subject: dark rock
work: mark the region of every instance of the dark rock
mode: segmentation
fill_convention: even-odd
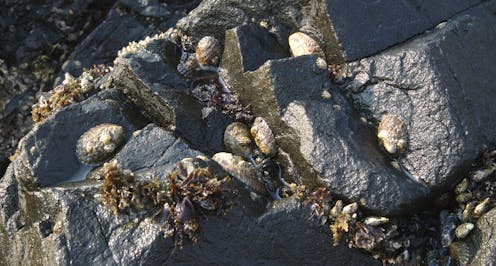
[[[496,240],[495,236],[496,220],[496,209],[493,209],[481,217],[478,221],[475,229],[470,234],[467,238],[462,241],[468,247],[467,251],[469,251],[465,257],[470,261],[469,265],[477,266],[488,265],[496,265]]]
[[[131,103],[126,103],[126,98],[116,90],[102,92],[80,103],[75,103],[56,113],[37,126],[20,141],[19,148],[20,152],[16,161],[16,171],[20,171],[24,174],[16,173],[26,185],[50,186],[80,178],[80,174],[87,168],[80,163],[76,156],[76,144],[80,136],[89,129],[99,124],[110,123],[121,125],[128,136],[138,127],[146,121],[133,112],[134,108]]]
[[[178,61],[179,49],[171,40],[165,37],[153,40],[143,45],[139,45],[135,53],[128,53],[116,59],[113,76],[115,86],[126,94],[151,117],[154,122],[163,127],[174,131],[176,135],[182,137],[194,148],[208,154],[224,150],[222,139],[224,129],[232,120],[217,110],[202,106],[195,98],[188,94],[189,85],[177,74],[175,67]]]
[[[427,195],[428,191],[420,184],[413,182],[401,172],[393,168],[388,159],[380,150],[374,132],[367,124],[363,123],[347,102],[336,89],[332,90],[326,66],[319,65],[317,56],[304,56],[286,59],[270,60],[254,71],[247,71],[240,66],[250,65],[244,61],[253,59],[244,55],[257,53],[263,55],[264,51],[253,51],[251,47],[261,49],[257,44],[239,42],[254,39],[244,35],[253,33],[244,26],[226,32],[225,48],[222,65],[228,85],[237,92],[242,103],[251,107],[255,115],[264,117],[274,131],[278,145],[284,152],[279,154],[279,159],[286,167],[286,173],[300,182],[316,185],[323,182],[334,192],[354,201],[360,201],[365,207],[377,212],[387,214],[397,213]],[[321,96],[324,89],[332,94],[332,99],[326,99]],[[292,163],[288,162],[287,156],[291,159]],[[290,168],[293,163],[295,169]]]
[[[415,1],[403,0],[398,1],[382,0],[373,2],[356,0],[351,1],[345,0],[325,0],[315,16],[311,23],[316,25],[324,37],[324,42],[330,44],[325,47],[328,56],[336,51],[340,51],[337,56],[328,58],[331,63],[339,63],[340,59],[347,61],[353,61],[376,53],[396,44],[400,43],[417,35],[452,17],[452,16],[484,1],[478,0]]]
[[[494,63],[496,59],[496,51],[492,48],[496,40],[496,17],[493,13],[496,9],[496,1],[490,1],[471,9],[438,26],[433,31],[399,46],[390,49],[378,55],[348,64],[346,74],[350,81],[343,87],[367,119],[376,123],[385,114],[395,114],[404,118],[409,136],[407,151],[398,160],[412,175],[417,176],[433,188],[448,188],[462,177],[459,174],[468,170],[470,163],[476,159],[482,151],[496,144],[496,117],[492,115],[496,110],[496,106],[493,101],[496,97],[492,79],[496,74]]]
[[[223,43],[225,31],[232,28],[250,23],[261,24],[268,28],[274,33],[277,38],[278,42],[286,48],[288,48],[287,37],[298,28],[305,24],[305,18],[310,17],[315,13],[315,1],[297,0],[273,1],[257,1],[253,0],[243,1],[230,0],[222,1],[202,1],[200,5],[179,21],[176,26],[178,30],[184,33],[189,38],[183,38],[183,45],[188,49],[192,49],[203,36],[214,36]]]
[[[263,208],[249,198],[248,192],[239,187],[235,204],[225,215],[213,216],[199,221],[202,229],[197,245],[186,241],[182,250],[175,248],[172,235],[165,236],[161,225],[150,218],[155,210],[147,210],[114,216],[111,210],[104,207],[98,195],[101,182],[88,180],[33,190],[26,188],[22,183],[13,191],[1,191],[0,205],[2,214],[14,211],[22,219],[23,227],[12,231],[13,235],[4,233],[8,220],[0,222],[0,234],[1,254],[11,254],[0,258],[1,264],[23,264],[34,261],[52,265],[74,264],[79,265],[95,264],[104,265],[183,264],[187,265],[222,264],[266,264],[311,263],[341,265],[361,265],[365,264],[380,265],[374,259],[344,245],[333,248],[328,230],[309,222],[310,209],[293,199],[279,201],[269,208],[268,212],[260,216]],[[182,141],[155,125],[149,125],[134,135],[116,157],[123,166],[134,169],[139,178],[158,178],[162,183],[167,181],[166,173],[172,169],[174,163],[186,156],[192,156],[200,153],[191,149]],[[0,188],[9,187],[12,179],[22,178],[20,171],[15,170],[1,180]],[[40,221],[52,224],[52,231],[43,238],[39,233]],[[20,194],[14,201],[17,205],[5,205],[5,193]],[[8,169],[16,168],[20,164],[12,164]],[[25,249],[16,249],[16,247],[30,247]]]
[[[125,1],[121,1],[112,8],[104,21],[87,36],[75,49],[70,56],[67,61],[65,61],[59,74],[61,80],[65,72],[70,73],[75,76],[80,75],[84,68],[89,68],[95,64],[111,64],[120,49],[133,41],[137,42],[142,39],[173,27],[180,18],[180,11],[184,11],[193,8],[192,4],[176,7],[168,7],[167,4],[154,0],[144,1]]]

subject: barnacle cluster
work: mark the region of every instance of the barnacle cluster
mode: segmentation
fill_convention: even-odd
[[[471,243],[468,237],[476,227],[477,220],[493,206],[496,201],[496,181],[493,174],[486,175],[485,179],[475,178],[481,175],[477,173],[488,172],[487,168],[492,168],[496,159],[496,151],[488,151],[483,154],[481,163],[465,178],[455,187],[454,194],[451,198],[456,204],[455,208],[438,211],[434,210],[417,213],[407,217],[387,217],[369,216],[359,209],[358,203],[350,203],[346,205],[343,201],[334,197],[328,189],[321,187],[315,188],[304,196],[304,201],[311,209],[310,218],[319,224],[328,226],[333,237],[334,245],[339,244],[344,239],[348,246],[361,249],[371,254],[385,263],[400,264],[409,263],[413,265],[418,264],[441,265],[466,265],[474,255],[477,244]]]
[[[94,89],[99,89],[94,87],[95,81],[110,71],[112,69],[103,65],[98,65],[89,70],[86,70],[76,79],[66,72],[63,84],[57,86],[50,91],[41,95],[40,96],[37,103],[32,106],[32,118],[34,122],[39,123],[51,115],[65,107],[70,105],[73,103],[81,101],[85,99],[91,94]]]
[[[378,127],[378,131],[377,135],[382,144],[387,152],[391,154],[397,154],[401,152],[406,148],[407,140],[407,131],[403,120],[400,116],[391,114],[387,114],[382,117]]]
[[[170,31],[158,33],[152,36],[148,36],[144,39],[139,41],[138,42],[134,41],[129,42],[127,46],[124,47],[120,50],[117,52],[118,57],[124,57],[131,54],[136,54],[139,49],[142,49],[148,44],[155,40],[170,38],[172,33],[172,29]]]
[[[230,195],[226,184],[229,179],[227,175],[219,179],[207,162],[200,158],[186,158],[178,163],[176,169],[168,175],[168,182],[161,182],[157,179],[148,180],[136,178],[135,174],[128,170],[123,170],[116,160],[106,163],[96,173],[103,181],[100,191],[102,195],[104,205],[116,214],[142,210],[149,211],[157,221],[162,223],[164,230],[172,230],[175,237],[175,244],[181,247],[185,236],[194,242],[198,241],[197,234],[200,228],[198,221],[199,215],[215,214],[227,208],[230,203]]]

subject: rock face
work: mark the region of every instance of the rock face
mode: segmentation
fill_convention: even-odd
[[[195,148],[209,154],[224,150],[223,143],[223,137],[224,129],[232,120],[215,109],[203,106],[187,93],[189,86],[177,73],[173,67],[177,65],[180,51],[178,46],[169,39],[165,37],[153,40],[137,49],[135,53],[129,53],[117,58],[115,62],[115,69],[113,76],[116,87],[133,99],[158,125],[175,131],[177,135],[181,136]]]
[[[474,233],[471,234],[469,238],[463,241],[467,245],[469,252],[466,257],[470,261],[470,265],[476,266],[477,265],[496,265],[496,242],[494,236],[496,225],[496,209],[493,209],[481,217],[477,223],[477,228]]]
[[[158,223],[149,218],[153,214],[151,210],[116,216],[102,204],[99,195],[100,182],[90,180],[68,183],[32,190],[17,181],[23,175],[18,171],[20,157],[10,167],[0,183],[1,245],[1,264],[23,264],[35,261],[43,264],[58,265],[70,264],[85,265],[94,263],[107,265],[138,264],[185,264],[190,265],[219,264],[243,264],[266,263],[285,264],[294,262],[345,265],[379,264],[378,262],[357,251],[344,246],[332,247],[330,235],[322,232],[322,227],[309,223],[310,209],[304,207],[297,201],[289,199],[277,203],[262,215],[263,207],[251,200],[248,194],[240,186],[236,205],[223,216],[214,216],[201,221],[202,233],[198,244],[187,243],[182,250],[175,249],[172,237],[165,237]],[[190,149],[186,143],[174,137],[171,133],[151,124],[136,132],[115,157],[125,169],[134,170],[136,175],[142,178],[158,178],[162,183],[167,181],[165,173],[170,172],[177,161],[185,157],[196,156],[199,152]],[[60,112],[71,113],[78,110],[67,108]],[[90,99],[80,104],[90,104],[95,99]],[[29,249],[19,249],[25,246]]]
[[[460,14],[428,33],[413,40],[375,56],[348,64],[345,76],[351,80],[343,88],[365,117],[372,121],[379,121],[384,114],[396,114],[403,118],[407,127],[409,142],[405,155],[399,158],[399,162],[413,175],[418,177],[433,188],[440,188],[457,181],[457,174],[467,169],[472,161],[489,145],[496,143],[496,118],[491,114],[495,112],[496,108],[492,101],[496,96],[496,92],[489,77],[496,75],[494,64],[496,57],[496,52],[491,48],[496,41],[496,18],[493,13],[496,8],[496,2],[490,1]]]
[[[22,139],[19,145],[20,154],[16,164],[19,171],[24,171],[24,175],[19,175],[24,183],[39,186],[52,186],[72,179],[84,178],[83,172],[89,169],[80,163],[76,156],[76,144],[81,135],[92,127],[105,123],[112,123],[122,126],[128,137],[142,123],[146,120],[130,111],[136,108],[129,103],[126,104],[126,98],[117,91],[110,89],[90,98],[83,103],[76,103],[50,117],[43,123],[38,125]]]
[[[399,212],[401,209],[427,195],[428,191],[424,186],[411,181],[399,171],[393,168],[387,158],[380,150],[372,130],[367,124],[362,122],[350,105],[330,83],[325,63],[322,66],[316,56],[303,56],[295,58],[269,60],[257,69],[255,60],[261,62],[266,54],[273,54],[263,50],[263,47],[275,47],[275,39],[266,32],[262,34],[251,26],[243,26],[227,31],[222,65],[225,69],[225,75],[228,85],[236,91],[244,104],[251,106],[254,113],[265,118],[274,131],[278,145],[284,152],[279,156],[281,161],[287,160],[286,156],[290,157],[294,167],[286,163],[286,172],[301,183],[312,184],[325,183],[333,191],[355,201],[361,201],[364,206],[374,211],[389,214]],[[331,90],[332,99],[323,99],[322,92]],[[248,55],[255,53],[259,55],[256,59]],[[258,43],[269,43],[262,46]]]
[[[356,0],[351,1],[343,0],[324,0],[322,12],[315,17],[315,24],[320,23],[325,42],[330,44],[326,49],[328,54],[335,50],[341,51],[340,57],[348,62],[366,57],[402,42],[431,28],[441,22],[449,19],[454,15],[482,2],[481,0],[461,0],[451,1],[447,0],[431,2],[402,0],[401,1],[383,0],[371,2]],[[338,63],[339,57],[334,57],[329,60],[334,63]]]

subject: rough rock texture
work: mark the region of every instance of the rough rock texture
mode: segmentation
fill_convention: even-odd
[[[496,224],[496,209],[493,209],[481,217],[477,223],[477,226],[473,233],[465,240],[462,242],[466,243],[469,248],[470,252],[470,265],[476,266],[489,265],[496,265],[496,240],[495,236]]]
[[[51,89],[53,81],[62,64],[74,47],[95,25],[106,12],[114,1],[99,1],[0,1],[0,8],[0,64],[0,175],[4,172],[10,155],[14,154],[19,139],[31,129],[32,125],[30,114],[30,106],[34,103],[36,94]]]
[[[296,31],[304,31],[319,41],[327,57],[328,63],[339,63],[356,60],[373,54],[406,40],[431,28],[454,15],[483,1],[480,0],[437,1],[433,2],[403,0],[399,1],[389,0],[371,1],[323,0],[319,1],[301,0],[269,1],[221,1],[211,0],[202,2],[199,6],[178,22],[177,28],[186,34],[190,39],[182,38],[191,44],[196,44],[202,36],[213,35],[222,41],[225,30],[250,23],[261,24],[275,34],[280,44],[287,48],[287,36]]]
[[[374,122],[379,121],[384,114],[390,113],[402,116],[407,126],[409,138],[407,152],[398,160],[411,174],[420,178],[434,188],[447,187],[458,179],[457,173],[465,171],[472,161],[476,159],[482,150],[496,143],[496,117],[492,114],[496,112],[496,106],[493,100],[496,96],[492,79],[496,74],[494,63],[496,59],[496,51],[492,48],[496,42],[496,1],[489,1],[458,15],[430,32],[397,47],[388,50],[376,56],[348,64],[345,76],[351,79],[345,86],[345,92],[350,96],[366,118]]]
[[[178,63],[179,47],[167,38],[154,40],[147,44],[139,47],[135,53],[129,53],[117,58],[115,62],[115,70],[113,74],[115,86],[126,94],[151,117],[154,122],[161,126],[175,131],[177,135],[182,137],[196,149],[209,154],[224,150],[223,141],[223,131],[232,120],[220,112],[208,107],[204,107],[191,96],[186,93],[190,86],[177,74],[175,67]]]
[[[80,163],[76,156],[76,144],[80,136],[90,128],[103,123],[111,123],[123,126],[128,137],[138,126],[146,121],[131,111],[136,109],[130,103],[126,103],[126,98],[116,90],[104,91],[103,92],[80,103],[75,103],[50,117],[38,125],[21,140],[19,146],[20,153],[16,162],[18,172],[22,170],[25,175],[18,175],[26,185],[51,186],[73,179],[77,180],[88,168]]]
[[[440,1],[382,0],[377,1],[347,0],[324,0],[323,8],[318,10],[323,12],[317,14],[315,23],[322,24],[317,28],[321,30],[326,43],[330,43],[325,53],[329,54],[336,50],[341,51],[341,57],[346,61],[353,61],[373,54],[404,41],[433,27],[439,23],[448,19],[452,16],[484,1],[480,0],[444,0]],[[332,63],[337,63],[338,57],[330,58]]]
[[[121,0],[110,11],[104,21],[97,26],[75,49],[70,56],[64,63],[59,77],[62,77],[65,72],[69,72],[73,75],[80,75],[84,68],[89,68],[94,64],[110,64],[115,58],[118,51],[132,41],[138,41],[146,37],[168,29],[168,28],[173,27],[186,11],[195,6],[195,1],[190,1],[180,6],[163,4],[158,1],[127,1]]]
[[[264,61],[264,56],[273,54],[263,51],[264,47],[274,47],[275,40],[268,32],[264,35],[252,26],[241,26],[227,32],[222,67],[225,67],[224,75],[229,86],[238,93],[241,101],[252,108],[254,114],[264,117],[274,131],[278,145],[284,152],[280,153],[279,159],[284,162],[290,157],[295,167],[286,162],[287,174],[306,184],[317,184],[323,182],[334,192],[355,201],[359,201],[367,208],[385,214],[397,213],[403,208],[425,196],[428,191],[421,185],[413,182],[391,166],[386,156],[380,151],[372,129],[362,122],[346,100],[333,88],[331,100],[322,98],[322,91],[330,91],[330,82],[325,63],[319,66],[317,56],[303,56],[296,58],[270,60],[253,71],[248,71],[256,68],[252,66]],[[258,54],[256,58],[245,55]]]
[[[194,265],[217,264],[286,264],[291,263],[347,265],[380,265],[378,261],[345,246],[332,247],[330,234],[324,229],[311,223],[309,219],[310,209],[304,207],[297,201],[289,199],[279,202],[262,215],[263,207],[251,200],[247,192],[240,187],[234,208],[230,209],[226,215],[212,216],[200,222],[202,229],[199,244],[185,243],[182,250],[175,248],[171,236],[165,238],[159,224],[149,218],[154,210],[114,216],[111,210],[104,207],[99,196],[99,181],[80,181],[32,190],[17,182],[19,164],[13,163],[0,183],[0,219],[1,251],[2,255],[11,254],[0,258],[1,264],[23,264],[35,262],[42,264],[59,265],[71,264],[76,265],[96,264],[101,265],[134,265],[153,264]],[[172,170],[174,163],[187,156],[201,154],[191,149],[182,141],[155,125],[148,125],[134,135],[115,157],[126,168],[134,170],[140,178],[157,178],[163,182],[167,180],[165,174]]]

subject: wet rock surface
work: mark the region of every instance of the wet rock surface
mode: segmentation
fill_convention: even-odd
[[[433,4],[404,1],[347,2],[338,0],[238,1],[233,0],[179,1],[106,1],[81,27],[82,19],[96,3],[54,3],[50,10],[45,3],[3,3],[2,11],[20,11],[0,17],[0,26],[9,31],[0,42],[25,40],[25,46],[1,46],[10,56],[0,59],[0,124],[9,126],[0,132],[0,177],[0,264],[88,265],[157,264],[303,264],[360,265],[386,263],[494,265],[492,231],[495,201],[496,136],[491,79],[494,75],[496,1],[439,1]],[[225,151],[224,130],[234,121],[250,126],[262,116],[275,136],[276,148],[254,140],[240,159],[254,172],[251,176],[229,176],[210,158]],[[86,166],[77,159],[76,144],[80,136],[89,129],[108,122],[122,127],[126,140],[96,165]],[[197,60],[194,51],[200,38],[215,36],[223,52],[219,68],[216,60]],[[22,139],[9,167],[6,158],[16,146],[16,139],[26,133],[32,124],[25,122],[36,92],[50,88],[59,69],[65,87],[55,87],[50,93],[41,95],[32,111],[37,125]],[[378,139],[378,123],[391,113],[403,122],[400,132],[383,125],[398,136],[389,144]],[[291,58],[288,36],[299,31],[313,40],[312,47],[298,47],[305,55]],[[35,16],[49,16],[48,23],[25,23],[24,13],[32,9],[40,10]],[[66,70],[78,76],[83,69],[99,63],[110,64],[86,71],[78,78],[63,74]],[[242,183],[258,183],[257,191],[248,189]],[[112,139],[104,136],[94,143],[108,144]],[[34,64],[14,65],[27,60]]]
[[[336,88],[331,88],[331,84],[325,65],[322,69],[316,56],[302,56],[297,58],[270,60],[252,72],[247,66],[253,65],[253,60],[263,61],[263,56],[270,53],[259,49],[272,46],[259,45],[261,38],[265,44],[276,41],[267,33],[263,35],[245,25],[226,32],[226,46],[222,64],[225,69],[227,84],[235,90],[244,104],[251,106],[254,113],[266,118],[275,132],[278,145],[290,156],[296,169],[291,169],[288,164],[286,170],[289,174],[295,170],[294,178],[305,184],[325,182],[331,190],[355,201],[361,200],[364,206],[377,212],[388,214],[398,212],[407,205],[412,204],[428,194],[428,190],[421,185],[417,184],[392,167],[388,159],[379,149],[374,131],[361,121],[349,104]],[[332,98],[326,100],[321,96],[323,91],[331,92]],[[260,55],[256,60],[248,55],[256,53]],[[246,45],[238,45],[243,41]]]
[[[361,112],[361,115],[374,122],[379,121],[385,114],[394,114],[403,118],[406,124],[409,144],[404,155],[399,157],[399,162],[413,175],[418,177],[433,188],[440,188],[458,181],[457,174],[469,167],[471,161],[478,157],[481,151],[496,142],[496,119],[491,115],[495,110],[491,100],[496,96],[492,82],[486,78],[496,74],[493,62],[496,58],[496,53],[490,48],[495,41],[496,31],[494,25],[496,18],[493,13],[496,7],[494,1],[490,1],[460,14],[426,34],[406,43],[375,56],[348,64],[345,76],[351,79],[343,88]]]
[[[112,123],[122,126],[128,137],[143,121],[139,114],[131,110],[136,110],[130,103],[126,103],[126,98],[116,90],[108,90],[79,103],[74,104],[50,117],[36,127],[23,138],[19,145],[20,152],[18,156],[23,159],[17,160],[18,169],[23,168],[27,176],[20,177],[25,183],[40,186],[50,186],[65,182],[73,177],[77,180],[78,171],[83,171],[85,167],[78,160],[76,154],[76,144],[81,135],[91,128],[104,123]],[[84,178],[83,174],[79,179]]]

